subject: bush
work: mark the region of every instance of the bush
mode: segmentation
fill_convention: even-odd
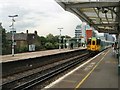
[[[58,49],[59,47],[59,43],[56,42],[54,45],[55,49]]]
[[[46,50],[45,46],[41,45],[37,46],[39,45],[35,46],[35,51]]]
[[[45,44],[45,48],[49,50],[50,49],[54,49],[55,47],[52,43],[48,42],[46,43]]]
[[[15,50],[16,54],[17,53],[27,52],[28,51],[28,47],[24,46],[23,47],[17,48]]]

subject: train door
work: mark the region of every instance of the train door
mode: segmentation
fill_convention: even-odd
[[[96,39],[93,39],[91,42],[91,49],[92,51],[96,51]]]
[[[91,50],[91,39],[90,37],[87,41],[87,50]]]
[[[96,46],[98,52],[99,50],[100,52],[101,47],[100,46],[101,40],[99,39],[97,39],[97,45],[96,43],[97,48]]]

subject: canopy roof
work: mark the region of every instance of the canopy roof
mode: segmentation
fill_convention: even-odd
[[[56,2],[64,9],[75,14],[76,15],[83,21],[87,22],[89,25],[93,27],[100,32],[113,34],[117,34],[118,32],[118,28],[120,20],[119,21],[120,17],[120,2],[119,2],[120,0],[57,0]]]

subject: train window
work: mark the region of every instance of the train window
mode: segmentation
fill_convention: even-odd
[[[92,41],[92,44],[95,45],[95,41]]]
[[[100,39],[97,39],[97,45],[100,45]]]

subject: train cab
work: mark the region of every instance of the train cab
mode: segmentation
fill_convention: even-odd
[[[91,49],[91,45],[90,47],[91,43],[91,39],[90,37],[87,41],[87,50],[90,51]]]
[[[98,37],[98,39],[95,37],[91,37],[93,38],[89,38],[87,41],[87,50],[90,51],[99,52],[100,48],[100,39]]]

